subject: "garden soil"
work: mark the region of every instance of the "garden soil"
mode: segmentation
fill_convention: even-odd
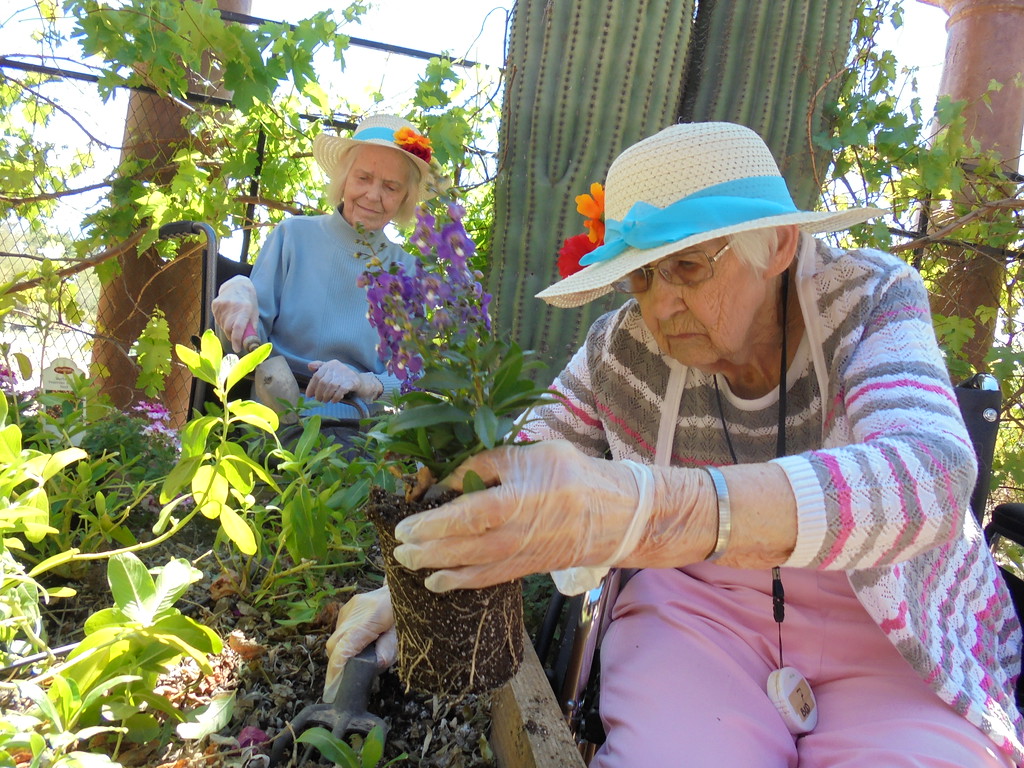
[[[218,569],[206,542],[188,541],[184,535],[167,542],[158,549],[138,553],[149,565],[161,565],[172,557],[184,557],[208,574],[177,605],[183,612],[217,631],[224,640],[224,651],[211,659],[212,672],[204,675],[192,661],[184,662],[159,680],[158,690],[182,709],[197,709],[225,696],[234,696],[234,711],[229,723],[217,732],[197,742],[174,737],[166,744],[123,745],[117,758],[122,765],[167,768],[263,768],[268,764],[269,744],[265,740],[280,734],[306,705],[320,703],[327,660],[325,644],[334,627],[338,609],[353,593],[380,586],[368,577],[364,583],[335,583],[337,599],[329,602],[312,622],[286,627],[246,597],[238,575]],[[384,763],[405,753],[398,766],[470,768],[496,765],[488,740],[490,701],[489,695],[441,696],[410,691],[390,669],[378,677],[367,708],[384,719],[389,728]],[[53,648],[80,640],[82,623],[91,612],[112,603],[102,561],[73,584],[79,594],[46,607],[49,642]],[[11,712],[26,704],[0,694],[0,707]],[[94,743],[84,747],[87,752],[112,751],[112,744]],[[370,560],[380,567],[380,552],[370,553]],[[306,761],[305,766],[327,766],[331,763]]]

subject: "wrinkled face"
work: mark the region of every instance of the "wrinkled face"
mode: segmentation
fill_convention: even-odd
[[[370,230],[380,230],[393,219],[409,192],[409,166],[398,150],[380,146],[366,145],[357,148],[354,162],[346,178],[342,193],[344,202],[343,215],[347,222],[354,227],[360,225]]]
[[[708,373],[722,372],[733,366],[744,365],[759,351],[758,346],[766,335],[761,320],[774,298],[771,281],[740,260],[732,249],[727,249],[715,265],[713,278],[693,287],[671,285],[655,270],[650,286],[646,291],[636,294],[643,320],[655,337],[661,351],[684,365],[695,367]],[[709,255],[716,253],[726,242],[723,237],[684,250],[688,253],[702,251]]]

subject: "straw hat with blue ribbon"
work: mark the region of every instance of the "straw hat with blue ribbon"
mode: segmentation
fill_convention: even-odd
[[[612,284],[627,274],[678,251],[725,235],[792,224],[809,233],[838,231],[886,212],[876,208],[859,208],[836,211],[800,211],[795,205],[770,150],[754,130],[732,123],[684,123],[671,126],[625,150],[610,166],[605,187],[605,241],[579,261],[586,267],[540,292],[536,296],[557,307],[577,307],[610,292]]]
[[[374,114],[366,117],[360,121],[351,137],[342,137],[321,133],[314,138],[313,145],[314,158],[327,175],[332,178],[345,155],[354,148],[361,145],[385,146],[401,152],[414,162],[420,172],[420,181],[417,200],[429,200],[439,192],[438,180],[430,164],[431,152],[429,139],[418,133],[412,124],[396,115],[386,114]]]

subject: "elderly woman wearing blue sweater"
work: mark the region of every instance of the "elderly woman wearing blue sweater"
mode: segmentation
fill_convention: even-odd
[[[336,419],[358,418],[358,411],[344,400],[351,396],[371,402],[398,389],[399,382],[385,372],[376,350],[377,334],[368,323],[365,290],[356,284],[371,258],[380,261],[384,269],[396,261],[411,264],[411,257],[381,231],[391,221],[410,222],[417,203],[433,196],[435,181],[430,166],[430,144],[409,123],[393,115],[373,115],[362,120],[350,138],[318,134],[313,143],[314,157],[330,179],[329,196],[336,207],[329,214],[293,217],[282,222],[269,234],[249,277],[235,277],[224,284],[212,304],[215,320],[236,351],[242,351],[247,329],[255,329],[261,341],[272,342],[275,354],[283,355],[312,404],[311,412]]]

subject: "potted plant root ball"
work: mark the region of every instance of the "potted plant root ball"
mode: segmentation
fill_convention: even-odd
[[[530,408],[550,395],[526,375],[537,362],[527,362],[522,349],[493,335],[487,309],[490,296],[484,292],[472,263],[476,248],[462,225],[463,207],[449,200],[437,218],[421,206],[412,240],[420,252],[413,268],[396,263],[389,272],[369,270],[363,278],[370,304],[370,320],[380,335],[379,353],[391,372],[404,381],[401,393],[394,397],[396,409],[379,420],[369,435],[395,473],[403,478],[401,493],[373,489],[367,511],[378,532],[394,610],[399,646],[398,674],[408,688],[445,695],[481,693],[500,687],[517,672],[523,651],[522,600],[520,583],[512,582],[487,588],[434,593],[423,585],[429,571],[409,571],[393,558],[395,526],[405,517],[439,505],[453,497],[430,489],[474,453],[515,441],[518,419],[527,417]],[[481,489],[482,482],[475,475],[464,480],[463,493]]]

